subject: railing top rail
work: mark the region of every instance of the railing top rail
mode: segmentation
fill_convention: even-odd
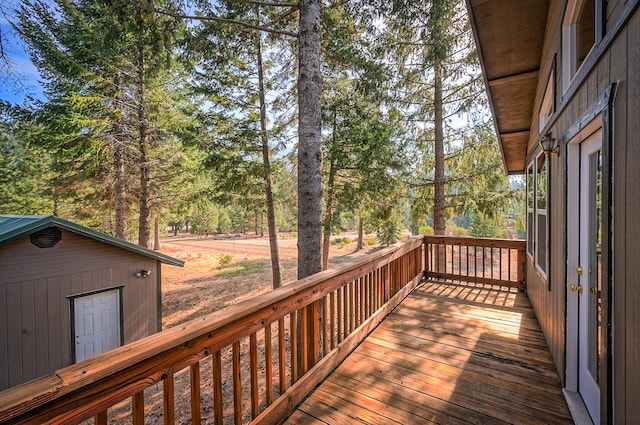
[[[526,241],[522,239],[510,239],[488,238],[462,237],[454,236],[425,236],[425,240],[427,244],[445,244],[452,245],[473,246],[518,249],[524,249]]]
[[[325,271],[207,315],[87,360],[62,369],[55,373],[0,392],[0,422],[14,418],[82,388],[92,386],[92,393],[97,393],[107,380],[115,375],[120,376],[121,391],[126,392],[125,384],[148,377],[150,371],[143,366],[158,361],[164,355],[180,351],[182,355],[190,357],[192,363],[198,361],[202,350],[218,350],[232,342],[248,335],[268,323],[286,315],[321,298],[331,291],[421,246],[424,242],[424,237],[416,237],[404,242],[365,256],[339,268]],[[123,373],[127,370],[135,370],[140,372]]]

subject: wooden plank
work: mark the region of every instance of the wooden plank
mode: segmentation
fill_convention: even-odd
[[[307,353],[308,357],[308,368],[312,367],[319,361],[320,357],[320,302],[323,300],[318,300],[307,306],[307,314],[308,316],[307,325],[309,329],[307,337],[308,339],[308,349]]]
[[[273,403],[273,369],[272,326],[271,322],[265,326],[264,334],[265,354],[265,382],[266,402],[267,406]]]
[[[135,393],[132,397],[132,417],[133,425],[144,425],[145,421],[144,406],[144,395],[143,391]]]
[[[259,398],[258,394],[259,390],[258,375],[258,369],[257,336],[255,332],[250,335],[250,341],[249,345],[250,349],[250,382],[251,404],[251,411],[252,419],[255,419],[259,413]]]
[[[335,405],[341,410],[348,412],[354,417],[367,424],[374,424],[379,423],[386,424],[390,423],[411,424],[423,423],[427,424],[432,423],[437,423],[421,415],[426,409],[415,410],[411,413],[403,406],[398,407],[400,400],[396,397],[389,398],[389,393],[382,401],[362,392],[351,390],[354,388],[344,388],[345,380],[342,380],[340,384],[336,384],[331,380],[326,380],[318,391],[318,398],[325,400],[327,404]],[[304,403],[301,408],[304,410]],[[365,390],[371,390],[370,387]],[[365,391],[369,393],[373,391]]]
[[[336,325],[336,319],[337,321],[336,312],[336,306],[335,308],[336,300],[336,294],[337,290],[330,293],[329,300],[329,307],[330,329],[330,349],[333,350],[336,346],[337,337],[336,332],[338,332]]]
[[[525,246],[525,241],[520,239],[505,239],[483,238],[466,237],[434,236],[425,236],[426,243],[432,246],[441,245],[455,245],[475,247],[507,248],[514,249],[518,249]]]
[[[300,374],[303,374],[307,372],[309,368],[309,348],[310,344],[309,327],[309,316],[308,312],[309,306],[305,306],[299,311],[300,319],[300,337],[298,343],[301,347],[301,355]]]
[[[337,327],[338,331],[337,332],[337,343],[341,343],[344,338],[344,312],[343,305],[344,291],[344,287],[342,287],[337,290]]]
[[[193,424],[199,424],[201,421],[201,399],[200,366],[200,362],[194,362],[190,367],[190,390],[191,412],[191,419]]]
[[[314,425],[327,424],[327,422],[321,421],[317,419],[305,412],[297,410],[288,418],[283,423],[283,425]]]
[[[285,334],[285,321],[283,317],[278,320],[278,362],[279,368],[278,372],[279,378],[279,394],[283,394],[286,389],[286,357]]]
[[[394,424],[400,423],[382,415],[353,403],[349,400],[344,399],[323,390],[317,390],[317,396],[304,403],[300,409],[309,415],[317,418],[321,418],[329,423],[349,425],[354,424],[383,425]]]
[[[242,392],[241,369],[240,357],[241,353],[241,349],[240,342],[238,341],[233,343],[232,348],[232,359],[233,369],[232,373],[233,379],[233,399],[234,421],[235,425],[242,425]]]
[[[385,412],[391,419],[405,423],[444,423],[442,409],[447,411],[446,424],[455,425],[466,425],[470,423],[476,423],[501,425],[505,423],[489,416],[478,413],[471,409],[460,407],[450,403],[443,402],[440,398],[425,394],[426,385],[417,390],[409,388],[404,384],[394,384],[386,380],[386,377],[363,375],[355,377],[351,374],[345,375],[337,372],[327,379],[328,384],[325,389],[341,390],[348,398],[353,400],[352,392],[362,397],[354,399],[362,406],[374,409],[379,405],[371,403],[370,399],[392,406],[398,410]],[[407,417],[406,412],[413,413],[416,417]],[[408,380],[414,380],[410,376]]]
[[[214,408],[214,419],[216,425],[223,425],[223,403],[222,380],[222,365],[221,352],[217,351],[212,354],[212,372]]]
[[[290,380],[292,385],[297,381],[298,377],[298,355],[297,357],[298,339],[297,312],[292,312],[289,316],[290,348],[290,357],[291,371]]]
[[[412,369],[403,369],[393,366],[388,372],[383,362],[377,361],[372,363],[367,359],[361,359],[364,363],[357,370],[375,370],[374,367],[379,367],[387,373],[371,376],[341,367],[323,383],[321,387],[336,392],[338,386],[350,390],[345,396],[353,399],[353,394],[362,394],[380,401],[391,402],[402,410],[415,411],[416,406],[415,402],[424,392],[430,396],[424,398],[432,408],[437,406],[432,399],[447,400],[447,405],[440,403],[439,407],[446,412],[448,424],[467,423],[476,415],[476,423],[499,423],[503,422],[536,425],[541,423],[550,424],[568,424],[572,423],[570,414],[565,404],[561,405],[538,403],[533,404],[528,394],[521,394],[488,385],[481,381],[475,381],[464,378],[464,371],[442,379],[427,374],[419,373]],[[425,420],[441,418],[443,412],[422,407],[418,414]],[[394,417],[397,421],[402,417]]]
[[[163,403],[164,421],[165,425],[173,425],[175,422],[175,394],[174,375],[169,373],[162,381],[163,387]]]
[[[94,425],[107,425],[108,421],[108,418],[107,411],[103,411],[99,413],[94,417]]]
[[[320,341],[322,348],[322,357],[326,356],[329,350],[328,333],[328,323],[329,319],[328,304],[328,295],[323,299],[318,301],[320,309],[320,313],[319,315],[321,324],[322,336]]]

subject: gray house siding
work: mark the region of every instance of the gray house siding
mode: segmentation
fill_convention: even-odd
[[[588,115],[601,109],[605,120],[609,117],[610,121],[604,123],[603,148],[609,159],[611,174],[605,178],[611,201],[604,229],[610,231],[610,238],[605,241],[604,273],[609,275],[609,286],[603,289],[604,314],[611,327],[605,329],[606,359],[601,378],[603,420],[608,423],[625,424],[640,424],[640,400],[637,390],[640,386],[640,275],[640,262],[636,256],[640,251],[640,18],[639,1],[606,1],[606,27],[603,40],[594,49],[577,74],[568,92],[563,95],[561,87],[562,45],[560,37],[565,1],[551,2],[536,104],[533,109],[537,113],[554,55],[557,59],[556,102],[558,106],[548,128],[560,142],[560,156],[551,155],[550,178],[549,242],[550,260],[548,277],[541,275],[529,259],[527,266],[527,290],[561,376],[565,379],[565,361],[566,287],[574,278],[575,270],[567,270],[567,251],[572,243],[567,234],[567,224],[576,219],[567,214],[567,141]],[[537,142],[537,114],[533,120],[530,143],[527,151],[529,163],[540,151]],[[610,109],[605,103],[610,98],[612,102]]]

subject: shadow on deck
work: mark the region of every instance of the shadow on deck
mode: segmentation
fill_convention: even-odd
[[[436,423],[441,424],[568,424],[573,423],[561,390],[561,385],[546,344],[526,294],[513,289],[490,289],[481,287],[429,281],[420,284],[283,423],[290,424],[387,424],[391,423],[410,424]]]

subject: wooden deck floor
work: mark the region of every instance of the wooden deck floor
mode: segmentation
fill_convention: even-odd
[[[502,291],[430,282],[425,282],[400,304],[370,335],[289,417],[285,424],[470,424],[573,424],[560,388],[560,382],[551,360],[546,344],[526,295],[514,291]]]

